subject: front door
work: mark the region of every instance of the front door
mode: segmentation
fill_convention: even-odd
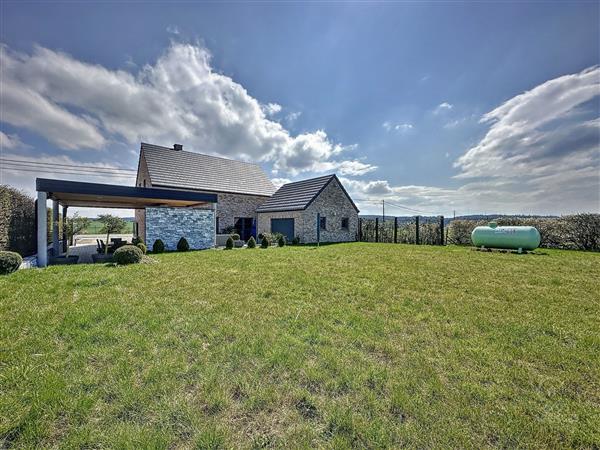
[[[236,230],[239,234],[241,240],[247,241],[250,237],[254,235],[255,231],[254,222],[253,218],[235,218],[235,222],[234,226]]]
[[[294,218],[286,218],[284,219],[271,219],[271,233],[279,233],[283,234],[288,242],[292,241],[294,237]]]

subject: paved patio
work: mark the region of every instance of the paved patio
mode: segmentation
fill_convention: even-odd
[[[84,245],[70,246],[67,253],[69,256],[74,255],[79,255],[78,264],[89,264],[93,263],[92,255],[96,254],[97,250],[97,245],[93,245]]]

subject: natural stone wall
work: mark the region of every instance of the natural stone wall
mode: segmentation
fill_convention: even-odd
[[[270,197],[236,194],[222,193],[218,193],[218,202],[216,208],[217,217],[219,218],[219,232],[224,229],[235,224],[235,218],[257,218],[256,209],[266,201]]]
[[[189,244],[191,249],[204,249],[213,247],[215,244],[215,232],[214,211],[211,209],[164,207],[152,207],[146,208],[145,229],[146,243],[150,249],[156,239],[161,239],[164,243],[167,250],[176,250],[177,244],[181,237],[185,237]]]
[[[271,218],[294,218],[294,227],[295,235],[299,237],[302,243],[313,243],[317,241],[317,213],[326,218],[326,230],[321,230],[320,237],[320,242],[337,242],[356,241],[358,232],[358,213],[336,179],[333,179],[306,210],[298,211],[263,213],[258,213],[258,233],[271,233]],[[349,226],[347,230],[341,228],[342,218],[349,218]]]

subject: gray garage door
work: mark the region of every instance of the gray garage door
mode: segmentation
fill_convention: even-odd
[[[294,218],[285,219],[271,219],[271,233],[279,233],[283,234],[289,243],[294,237]]]

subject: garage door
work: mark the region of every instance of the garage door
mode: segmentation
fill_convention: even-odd
[[[294,218],[285,219],[271,219],[271,233],[279,233],[283,234],[289,243],[294,237]]]

